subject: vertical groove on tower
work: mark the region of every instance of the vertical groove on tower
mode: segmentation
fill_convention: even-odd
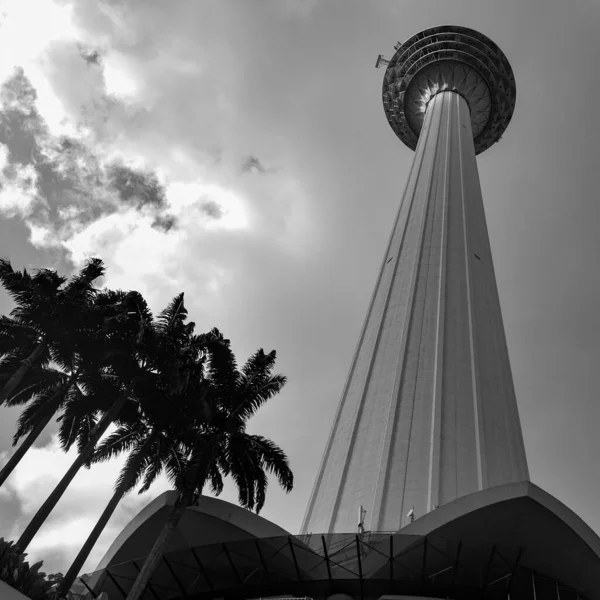
[[[471,251],[471,247],[467,217],[466,195],[465,190],[463,154],[465,150],[463,146],[462,125],[464,124],[460,114],[460,104],[457,104],[457,114],[456,119],[460,127],[457,135],[459,168],[461,192],[463,227],[466,277],[469,343],[473,405],[473,410],[475,425],[475,454],[477,462],[477,489],[481,490],[484,486],[482,446],[482,436],[480,415],[477,358],[476,352],[477,348],[474,331],[473,318],[473,304],[471,274],[471,254],[477,254]],[[470,134],[470,123],[463,128]]]
[[[429,479],[427,510],[429,511],[439,504],[440,453],[441,437],[440,423],[441,419],[441,402],[443,390],[443,349],[445,329],[445,303],[446,277],[446,251],[449,167],[452,118],[451,106],[447,108],[446,137],[446,148],[444,158],[444,184],[442,190],[442,208],[441,241],[437,307],[437,328],[435,346],[435,359],[434,368],[435,376],[432,400],[431,437],[430,446]]]

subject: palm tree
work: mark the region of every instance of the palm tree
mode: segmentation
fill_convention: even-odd
[[[135,390],[139,381],[152,376],[153,362],[144,345],[148,328],[148,323],[152,323],[152,316],[143,297],[139,293],[108,292],[100,300],[113,312],[119,307],[119,312],[108,317],[104,313],[99,321],[105,329],[104,336],[99,339],[100,349],[96,348],[96,359],[100,356],[101,360],[91,361],[95,369],[85,370],[83,379],[86,395],[77,389],[78,401],[70,404],[69,409],[61,418],[62,422],[59,437],[64,450],[68,450],[74,441],[78,441],[79,453],[70,467],[24,530],[17,543],[21,551],[25,550],[44,523],[81,467],[90,465],[95,447],[110,425],[121,417],[121,413],[125,411],[125,419],[136,420],[142,400]],[[130,318],[119,319],[125,311]],[[96,413],[103,413],[98,421]]]
[[[78,274],[68,280],[49,269],[38,269],[32,276],[25,269],[21,272],[13,269],[8,259],[0,259],[0,282],[17,304],[8,317],[0,319],[0,356],[4,356],[0,378],[3,384],[0,390],[0,404],[10,397],[26,380],[33,367],[46,365],[52,360],[59,363],[70,362],[69,354],[74,344],[81,343],[82,320],[88,313],[85,309],[97,292],[93,283],[106,272],[101,259],[90,259]],[[11,373],[5,367],[16,361],[19,366]],[[87,344],[93,344],[94,340],[87,339]]]
[[[163,388],[173,389],[178,379],[174,370],[189,358],[194,323],[184,324],[187,314],[183,301],[183,293],[176,297],[159,316],[155,323],[142,295],[135,293],[110,292],[103,298],[113,309],[117,296],[127,310],[130,319],[120,320],[113,314],[114,336],[108,331],[109,358],[104,372],[88,374],[86,386],[91,390],[87,398],[71,404],[70,410],[65,412],[59,438],[66,451],[77,437],[80,452],[68,470],[25,529],[18,541],[19,548],[24,551],[43,524],[81,467],[90,465],[95,446],[107,429],[114,421],[134,424],[142,418],[145,410],[150,415],[163,412],[158,422],[166,418],[165,407],[173,406],[164,402],[162,409],[152,408],[152,404],[162,404],[155,399],[163,400],[165,396]],[[94,414],[100,408],[105,413],[97,423]],[[110,399],[103,404],[103,395]],[[200,349],[196,343],[197,354]]]
[[[138,294],[110,291],[94,292],[88,288],[88,301],[76,307],[80,314],[75,319],[81,325],[76,336],[68,342],[69,347],[66,353],[54,352],[54,357],[61,369],[36,366],[29,383],[23,383],[18,391],[4,402],[8,407],[30,402],[19,419],[17,431],[13,439],[13,446],[26,434],[28,435],[0,471],[0,486],[4,483],[55,415],[68,404],[72,409],[78,402],[86,405],[86,411],[71,410],[71,415],[78,414],[81,420],[95,425],[89,394],[86,398],[79,386],[90,380],[110,376],[106,368],[110,361],[120,360],[129,348],[123,348],[124,341],[136,336],[139,332],[131,328],[142,327],[140,320],[129,317],[126,312],[135,312],[144,322],[152,317],[145,312],[145,301]],[[19,342],[13,336],[27,334],[29,328],[20,326],[7,317],[1,317],[11,335],[4,338],[0,335],[0,341],[7,338],[13,343]],[[4,365],[4,372],[12,372],[11,364],[16,360],[9,354],[0,365],[1,370]],[[63,340],[58,345],[63,350],[67,342]],[[75,282],[81,288],[85,288],[85,282]],[[67,444],[62,446],[67,451],[71,444]],[[137,312],[127,310],[137,306]],[[88,433],[94,428],[88,425]],[[81,426],[77,431],[82,432]]]
[[[33,538],[42,526],[62,496],[81,467],[90,462],[95,447],[98,442],[109,426],[115,419],[129,398],[127,392],[122,392],[117,397],[110,408],[103,415],[87,436],[87,442],[63,477],[29,523],[21,535],[17,543],[21,551],[25,550]]]
[[[184,323],[188,315],[184,305],[184,296],[180,293],[156,319],[154,347],[160,366],[152,379],[144,382],[142,411],[132,423],[123,425],[101,443],[94,454],[92,462],[107,460],[125,451],[130,453],[117,481],[113,495],[92,531],[65,576],[60,586],[58,597],[67,593],[121,499],[144,477],[144,484],[139,493],[146,492],[163,469],[170,471],[181,457],[180,442],[177,436],[186,429],[181,415],[185,413],[185,400],[191,381],[203,381],[206,358],[206,343],[214,338],[212,334],[193,336],[194,323]]]
[[[186,394],[190,395],[189,412],[184,416],[189,425],[181,431],[182,444],[177,461],[167,475],[178,496],[168,515],[165,523],[126,599],[139,600],[166,550],[169,542],[187,508],[198,501],[207,485],[217,496],[223,490],[223,476],[231,476],[238,490],[238,498],[241,505],[258,513],[264,505],[269,474],[274,475],[285,491],[290,492],[293,486],[293,475],[289,467],[287,456],[274,442],[261,436],[250,434],[246,431],[247,422],[263,404],[281,390],[286,380],[284,376],[271,374],[276,358],[275,350],[266,355],[261,349],[251,357],[241,371],[237,369],[235,359],[228,343],[216,329],[204,338],[208,343],[209,363],[207,369],[208,389],[203,381],[191,380],[186,387]]]
[[[4,483],[36,440],[65,401],[69,399],[78,375],[80,371],[67,375],[57,371],[51,385],[41,389],[40,393],[33,395],[33,399],[21,415],[18,422],[18,428],[13,439],[13,447],[20,438],[27,434],[26,438],[15,451],[0,471],[0,487]],[[6,404],[10,406],[18,404],[31,392],[30,388],[42,388],[38,381],[36,386],[29,386],[11,398]]]
[[[169,431],[161,431],[158,427],[152,428],[146,423],[139,423],[133,426],[127,425],[122,426],[100,443],[92,459],[94,463],[111,459],[123,452],[128,452],[128,457],[115,485],[114,493],[87,539],[65,575],[58,589],[58,598],[63,597],[72,586],[77,576],[122,498],[139,484],[143,478],[143,485],[139,493],[147,491],[163,469],[169,470],[173,468],[172,462],[177,459],[179,443]]]

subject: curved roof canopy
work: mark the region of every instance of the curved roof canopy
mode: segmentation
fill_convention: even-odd
[[[228,542],[256,537],[269,537],[289,535],[287,531],[267,520],[237,505],[212,497],[202,496],[198,506],[190,507],[182,519],[168,547],[168,552],[220,542]],[[109,566],[146,556],[163,525],[170,508],[176,500],[177,494],[173,491],[167,491],[158,496],[136,515],[122,531],[111,545],[95,570],[103,569]]]
[[[600,599],[600,539],[585,523],[563,504],[529,481],[495,487],[460,498],[419,518],[398,533],[376,532],[320,535],[263,537],[254,535],[267,529],[247,531],[246,538],[228,541],[215,539],[211,545],[205,538],[195,546],[169,552],[153,577],[145,597],[160,600],[180,598],[242,598],[292,595],[316,597],[340,593],[359,598],[396,594],[434,597],[507,599],[542,600],[546,598],[557,600]],[[124,597],[136,578],[140,562],[130,560],[117,564],[109,560],[109,567],[96,572],[88,583],[96,593],[107,591],[110,599]],[[235,512],[243,509],[224,503]]]

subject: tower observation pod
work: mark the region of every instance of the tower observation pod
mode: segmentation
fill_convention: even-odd
[[[446,26],[425,30],[398,47],[389,63],[380,57],[377,64],[387,63],[382,92],[385,114],[394,132],[415,154],[400,206],[305,518],[302,531],[349,531],[355,529],[357,507],[363,505],[366,512],[364,528],[374,531],[395,531],[442,505],[486,488],[530,479],[525,454],[483,206],[476,156],[498,141],[508,125],[515,105],[515,80],[504,53],[484,35],[463,27]]]

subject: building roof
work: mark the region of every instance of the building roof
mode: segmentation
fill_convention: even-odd
[[[196,545],[168,552],[152,579],[145,598],[156,600],[223,598],[228,599],[290,595],[315,597],[343,593],[359,598],[395,594],[437,597],[505,599],[510,592],[511,600],[537,600],[560,592],[560,600],[600,599],[600,539],[585,523],[563,504],[530,482],[498,486],[460,498],[421,517],[397,533],[379,532],[294,536],[259,537],[247,530],[246,537],[207,544],[206,536]],[[117,564],[113,562],[94,574],[88,583],[95,593],[107,592],[110,599],[124,597],[136,578],[142,558],[138,561],[130,560]],[[223,514],[234,514],[236,507],[229,505]],[[153,540],[147,539],[147,552]]]
[[[3,600],[29,600],[27,596],[16,590],[6,583],[0,580],[0,597]]]
[[[182,518],[168,547],[168,552],[220,542],[227,542],[254,537],[272,537],[290,534],[284,529],[252,512],[234,504],[212,497],[202,496],[198,506],[189,507]],[[97,566],[96,571],[111,565],[146,556],[161,529],[170,507],[175,502],[177,495],[175,491],[168,491],[161,494],[140,511],[119,534]]]

